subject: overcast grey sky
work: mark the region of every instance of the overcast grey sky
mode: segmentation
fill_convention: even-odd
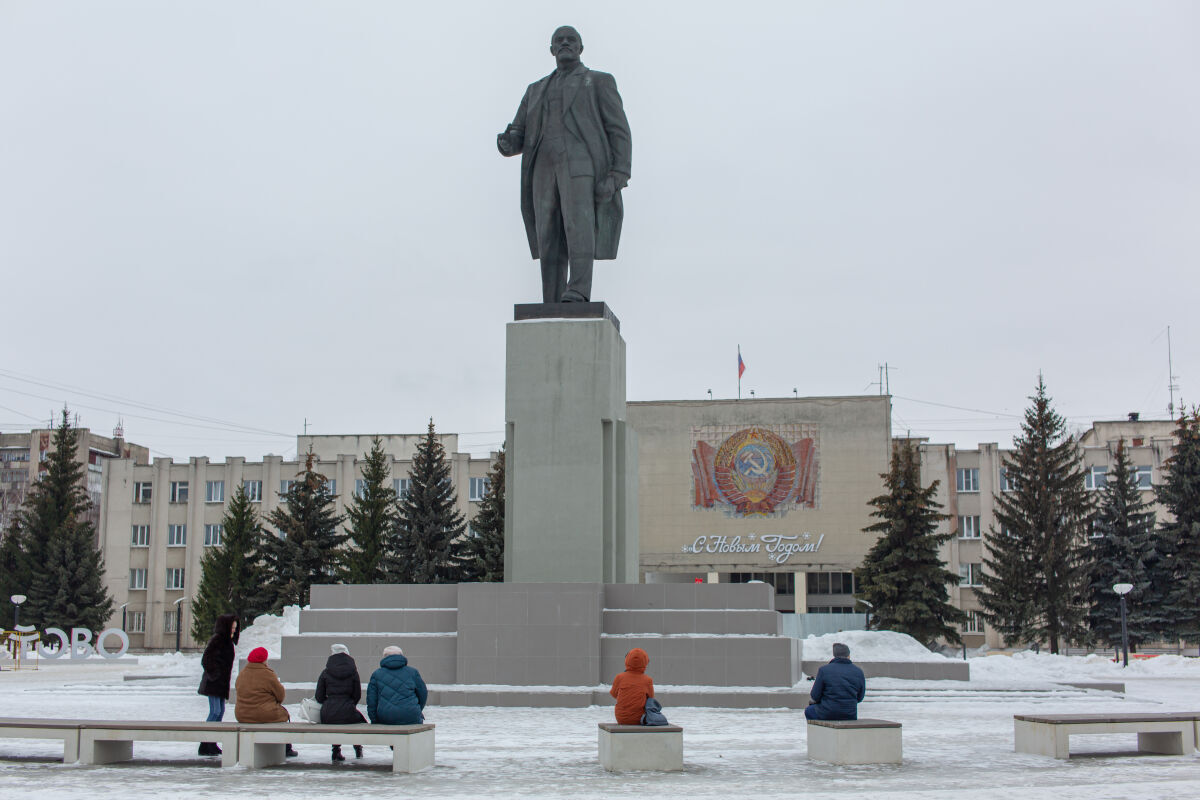
[[[526,85],[553,69],[548,37],[558,24],[575,24],[585,41],[584,63],[615,74],[633,131],[634,158],[619,260],[598,263],[594,291],[623,321],[630,400],[735,397],[737,345],[745,358],[744,397],[877,393],[878,364],[893,364],[894,430],[960,444],[1009,440],[1040,371],[1069,421],[1167,415],[1167,325],[1183,400],[1200,403],[1200,4],[1193,2],[563,2],[165,2],[0,0],[0,294],[6,335],[0,353],[0,431],[30,428],[67,401],[86,425],[107,434],[121,414],[129,439],[176,458],[292,452],[307,417],[311,433],[420,432],[429,416],[475,453],[498,447],[503,429],[504,331],[515,303],[541,299],[537,264],[529,259],[518,207],[518,160],[499,157],[494,136],[511,120]]]

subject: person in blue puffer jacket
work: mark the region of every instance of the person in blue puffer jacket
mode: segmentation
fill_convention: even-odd
[[[369,681],[367,695],[368,715],[371,723],[399,725],[418,724],[424,721],[422,713],[427,701],[427,688],[418,670],[409,666],[401,648],[393,645],[384,649],[380,668],[374,671]]]
[[[865,695],[865,677],[863,671],[849,660],[850,650],[845,644],[835,643],[832,648],[833,658],[831,662],[819,668],[810,692],[810,704],[805,710],[805,718],[816,720],[857,720],[857,704],[863,700]]]

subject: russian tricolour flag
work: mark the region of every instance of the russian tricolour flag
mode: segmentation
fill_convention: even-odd
[[[740,349],[739,347],[738,356],[738,378],[740,379],[743,375],[746,368],[740,353]]]

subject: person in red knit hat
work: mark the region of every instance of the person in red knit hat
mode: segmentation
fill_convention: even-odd
[[[639,725],[645,710],[646,699],[654,697],[653,681],[645,672],[649,659],[648,654],[642,648],[633,648],[626,656],[625,661],[626,671],[615,676],[609,693],[616,699],[615,718],[617,723],[628,725]]]
[[[285,691],[275,672],[267,665],[268,651],[262,647],[256,647],[249,653],[247,666],[240,671],[235,686],[236,699],[234,710],[237,721],[247,723],[270,723],[287,722],[290,718],[288,711],[284,707]],[[289,743],[285,748],[288,756],[295,756],[296,752]]]

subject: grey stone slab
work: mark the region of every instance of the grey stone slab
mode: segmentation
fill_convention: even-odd
[[[514,305],[514,321],[521,321],[541,319],[608,319],[619,331],[620,325],[619,320],[605,302],[579,302],[563,303],[534,303]]]
[[[603,588],[603,607],[607,609],[627,609],[634,608],[635,591],[639,588],[639,584],[606,584]]]
[[[695,685],[712,686],[724,686],[729,685],[728,678],[727,662],[724,658],[704,657],[698,657],[693,660],[693,669],[695,681]]]
[[[696,617],[696,611],[669,610],[663,612],[663,620],[660,632],[664,634],[676,634],[695,633],[697,628]]]
[[[697,584],[664,584],[664,609],[693,609],[697,607]]]

